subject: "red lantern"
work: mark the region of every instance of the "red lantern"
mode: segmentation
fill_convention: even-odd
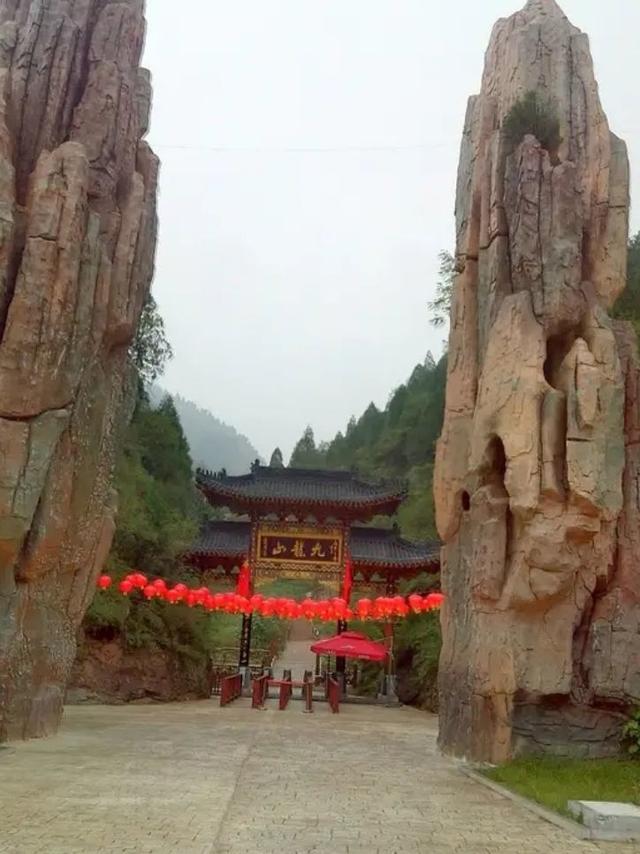
[[[197,589],[192,589],[190,592],[192,599],[194,605],[202,605],[205,600],[209,592],[207,588],[199,588]]]
[[[177,595],[176,601],[180,601],[180,600],[184,599],[188,592],[188,589],[186,585],[182,583],[177,583],[173,588]]]
[[[106,574],[102,574],[97,580],[97,584],[98,588],[104,590],[111,586],[112,580],[110,576]]]
[[[293,620],[300,618],[301,614],[301,608],[299,604],[293,600],[291,600],[286,612],[287,618]]]
[[[170,590],[168,590],[165,596],[166,599],[169,604],[174,604],[178,603],[179,595],[174,588]]]
[[[410,609],[406,602],[402,601],[401,603],[397,603],[395,610],[395,614],[400,617],[406,617],[410,613]]]
[[[333,599],[331,603],[335,615],[337,619],[343,619],[346,611],[347,605],[346,601],[342,598],[338,597]]]
[[[372,607],[372,603],[370,599],[366,598],[361,598],[356,604],[356,612],[357,616],[361,619],[366,619],[370,616]]]
[[[373,618],[379,618],[384,616],[386,608],[385,607],[386,600],[385,597],[378,597],[373,601],[372,614]]]
[[[422,609],[423,597],[418,594],[411,594],[408,598],[409,605],[414,613],[419,613]]]
[[[146,585],[143,590],[143,595],[149,600],[157,595],[157,589],[152,585]]]
[[[428,611],[433,610],[439,609],[442,605],[444,601],[444,595],[440,593],[431,593],[424,597],[423,604],[423,609]]]
[[[130,594],[133,589],[134,585],[129,579],[125,578],[124,580],[119,583],[119,589],[122,594],[126,596]]]

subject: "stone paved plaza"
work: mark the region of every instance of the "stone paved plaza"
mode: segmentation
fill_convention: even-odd
[[[4,854],[76,854],[94,852],[130,852],[134,854],[272,854],[395,854],[410,852],[482,854],[632,854],[636,846],[595,844],[579,841],[463,776],[455,764],[439,756],[436,750],[436,720],[411,709],[346,706],[334,717],[320,704],[313,715],[303,715],[298,701],[287,711],[252,711],[245,700],[221,710],[214,700],[186,704],[67,708],[62,733],[49,739],[11,745],[0,749],[0,851]]]

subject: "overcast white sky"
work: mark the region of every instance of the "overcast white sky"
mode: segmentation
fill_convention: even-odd
[[[483,58],[493,21],[522,7],[524,0],[459,0],[449,3],[426,0],[183,0],[147,0],[148,31],[145,63],[153,72],[155,94],[150,140],[162,158],[159,246],[154,290],[176,355],[162,382],[170,391],[181,393],[246,433],[265,457],[279,444],[286,455],[309,422],[319,439],[329,438],[373,399],[380,407],[429,350],[441,353],[443,333],[429,327],[426,306],[435,285],[438,251],[452,248],[454,190],[460,137],[467,97],[479,89]],[[590,34],[603,103],[613,130],[628,142],[633,172],[632,200],[640,198],[640,112],[638,99],[640,10],[639,0],[564,0],[563,8],[575,24]],[[640,217],[634,209],[631,227],[640,229]]]

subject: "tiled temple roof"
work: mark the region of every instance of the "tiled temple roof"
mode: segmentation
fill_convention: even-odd
[[[250,474],[239,476],[231,476],[197,470],[196,483],[212,505],[229,507],[242,512],[257,510],[265,512],[276,510],[283,511],[303,507],[309,512],[333,509],[356,518],[366,519],[378,513],[392,514],[407,495],[406,484],[399,482],[375,482],[367,480],[350,472],[254,466]]]

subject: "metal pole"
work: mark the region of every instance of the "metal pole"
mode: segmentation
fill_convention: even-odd
[[[389,641],[387,668],[387,674],[385,680],[385,687],[386,701],[387,705],[392,705],[392,694],[395,694],[393,682],[392,661],[393,657],[393,644],[394,640],[392,623],[389,620],[385,625],[385,634]]]
[[[343,657],[336,657],[336,672],[338,676],[338,680],[340,687],[342,696],[346,696],[346,659]],[[340,619],[337,624],[337,633],[341,634],[348,629],[346,621]]]
[[[238,666],[239,670],[242,675],[243,685],[248,688],[250,680],[250,662],[251,646],[252,618],[252,614],[243,614],[240,642],[239,662]]]

